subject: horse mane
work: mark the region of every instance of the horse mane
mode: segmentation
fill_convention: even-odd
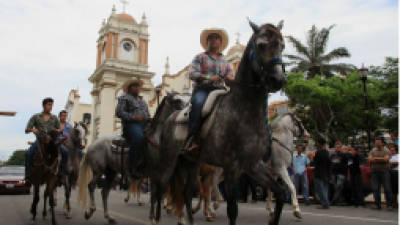
[[[276,132],[277,131],[281,130],[284,127],[280,126],[283,124],[279,122],[284,118],[284,117],[289,116],[292,118],[293,114],[294,113],[288,112],[286,113],[285,113],[281,115],[280,115],[273,121],[271,125],[271,129]]]
[[[166,101],[166,98],[169,96],[167,96],[163,98],[160,104],[157,108],[154,116],[153,119],[150,124],[149,130],[148,130],[149,132],[155,130],[157,125],[157,121],[158,121],[161,114],[161,113]]]

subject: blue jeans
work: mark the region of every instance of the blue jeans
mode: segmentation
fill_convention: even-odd
[[[31,169],[33,161],[33,157],[35,153],[39,146],[39,142],[37,139],[28,149],[25,154],[25,177],[29,177],[31,173]]]
[[[328,182],[327,180],[323,180],[318,178],[314,178],[315,192],[318,196],[320,200],[321,205],[327,207],[329,206],[328,193],[328,186],[329,188]]]
[[[134,171],[132,170],[135,169],[136,163],[140,155],[142,149],[144,136],[143,132],[143,128],[145,127],[146,122],[140,122],[138,123],[130,123],[124,124],[124,126],[125,134],[127,138],[130,145],[129,152],[129,167],[130,171]]]
[[[335,174],[334,177],[334,194],[331,202],[334,203],[338,201],[342,195],[342,192],[344,188],[344,184],[346,180],[346,176],[341,174]]]
[[[306,202],[310,201],[309,200],[309,192],[308,181],[307,174],[308,173],[304,172],[300,174],[295,174],[294,177],[294,184],[296,188],[297,195],[301,194],[300,193],[300,183],[301,185],[302,193]]]
[[[211,87],[200,87],[195,89],[192,96],[191,101],[192,107],[191,105],[191,110],[189,114],[189,136],[197,136],[200,131],[201,126],[202,122],[202,111],[205,101],[206,101],[208,96],[211,91],[218,89],[218,88],[209,86]]]
[[[372,179],[371,184],[374,197],[376,205],[381,208],[381,185],[383,185],[384,189],[387,206],[392,206],[392,193],[390,181],[390,176],[389,171],[374,171],[376,172],[372,172]]]

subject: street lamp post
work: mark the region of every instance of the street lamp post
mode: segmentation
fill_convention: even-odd
[[[368,151],[371,151],[371,149],[370,142],[371,144],[370,135],[370,130],[368,112],[368,99],[366,87],[367,76],[368,74],[368,69],[364,67],[364,64],[361,65],[363,66],[359,69],[360,77],[363,83],[364,101],[366,116],[367,133],[368,137]]]

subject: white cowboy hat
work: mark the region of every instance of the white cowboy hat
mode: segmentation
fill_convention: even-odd
[[[224,29],[220,28],[211,28],[207,29],[204,29],[201,33],[200,38],[200,42],[202,46],[205,50],[208,50],[207,39],[207,37],[211,34],[216,34],[220,36],[222,41],[221,46],[220,52],[222,52],[227,47],[229,40],[227,32]]]
[[[132,85],[132,84],[136,84],[140,86],[138,87],[142,87],[143,85],[143,81],[139,80],[141,79],[134,78],[131,80],[127,80],[129,81],[125,82],[122,88],[125,93],[129,92],[128,91],[128,87]]]

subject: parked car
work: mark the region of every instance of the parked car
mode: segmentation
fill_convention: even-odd
[[[25,186],[24,173],[25,175],[25,167],[21,166],[2,166],[4,167],[0,167],[0,193],[10,193],[14,192],[30,194],[30,187]]]

